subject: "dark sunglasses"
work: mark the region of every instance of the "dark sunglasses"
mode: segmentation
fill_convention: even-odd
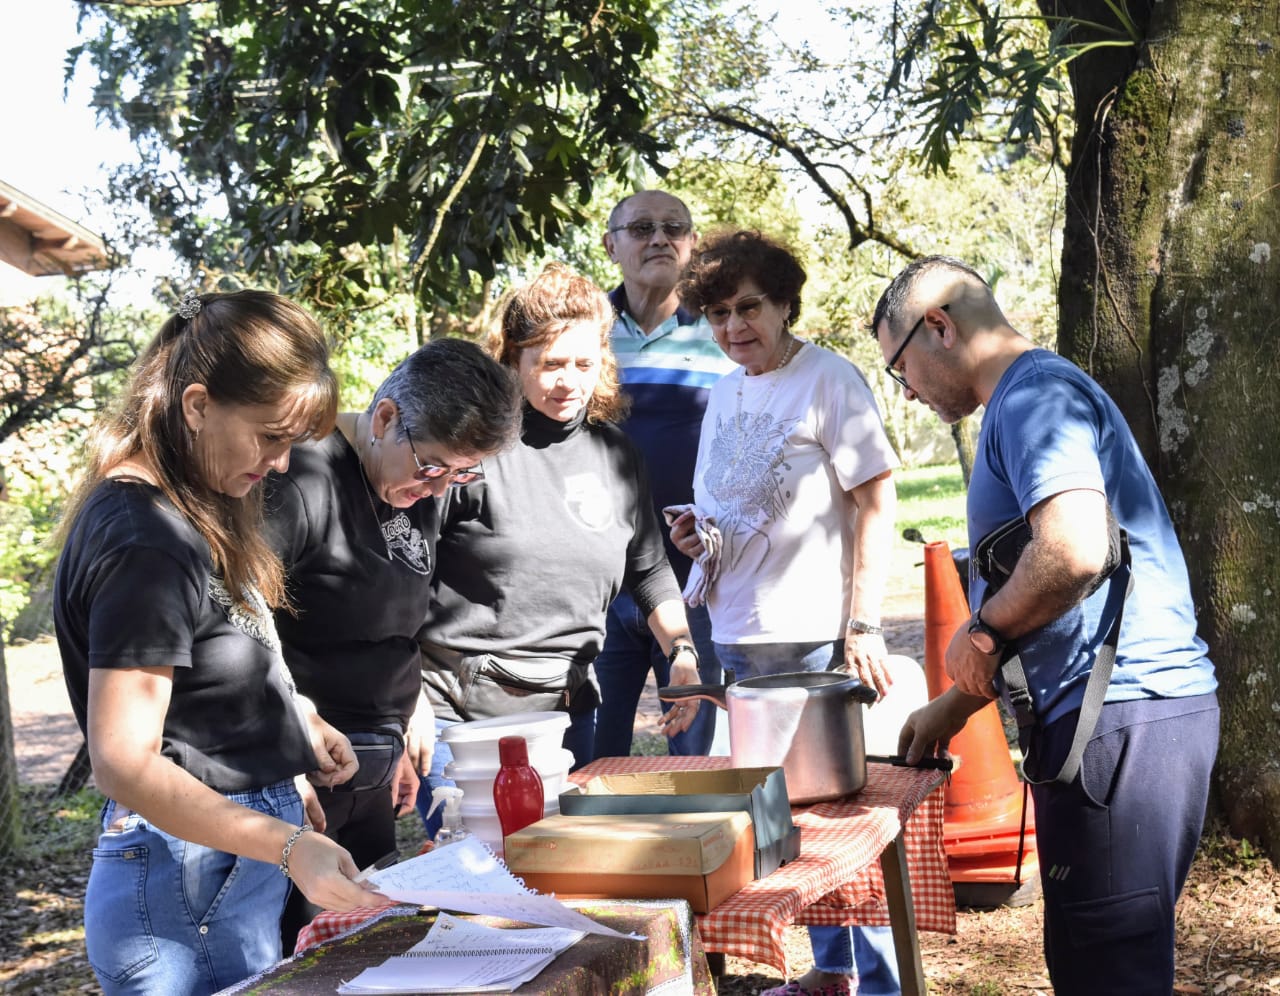
[[[636,221],[607,230],[612,234],[624,230],[633,238],[637,240],[646,240],[652,237],[660,225],[652,221]],[[680,240],[689,236],[692,230],[692,224],[685,222],[666,221],[661,223],[660,227],[667,238],[673,240]]]
[[[731,305],[714,305],[704,309],[704,314],[710,324],[715,327],[720,327],[728,323],[731,315],[736,313],[743,321],[749,322],[758,318],[761,313],[764,302],[769,298],[763,294],[755,297],[743,298]]]
[[[911,339],[924,323],[925,315],[922,314],[910,330],[886,365],[885,370],[891,378],[905,389],[912,390],[904,375],[896,370],[896,365]],[[943,304],[940,310],[949,311],[949,304]]]

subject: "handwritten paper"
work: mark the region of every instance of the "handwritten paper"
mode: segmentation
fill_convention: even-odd
[[[498,916],[522,922],[619,938],[643,940],[640,935],[623,933],[604,926],[566,907],[552,896],[539,895],[526,888],[493,854],[479,838],[470,837],[371,873],[368,880],[384,895],[396,901],[445,910]]]
[[[493,928],[458,918],[442,912],[424,939],[407,951],[363,972],[338,988],[339,993],[361,994],[384,993],[454,993],[509,992],[536,976],[560,954],[583,938],[584,932],[548,927],[513,929]]]
[[[388,890],[424,890],[467,891],[511,895],[527,893],[526,889],[495,856],[479,838],[469,837],[371,873],[367,878],[380,892],[393,898]]]
[[[569,909],[552,896],[532,894],[506,895],[437,890],[396,890],[381,890],[389,898],[400,902],[440,909],[477,914],[488,914],[522,922],[582,931],[588,933],[623,939],[644,940],[642,935],[626,934],[604,926],[577,912]]]

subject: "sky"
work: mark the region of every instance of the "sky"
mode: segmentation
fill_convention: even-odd
[[[92,92],[90,74],[82,68],[65,102],[63,98],[63,76],[67,49],[80,41],[75,29],[79,6],[72,0],[0,0],[0,103],[3,126],[0,132],[0,179],[73,219],[94,228],[92,215],[87,214],[79,192],[86,188],[93,190],[103,187],[106,167],[128,160],[132,148],[125,134],[97,125],[88,103]]]

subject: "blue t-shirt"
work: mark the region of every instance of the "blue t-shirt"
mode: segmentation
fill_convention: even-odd
[[[1185,562],[1162,497],[1129,428],[1112,400],[1078,367],[1052,352],[1037,349],[1024,353],[1004,373],[986,408],[967,501],[970,549],[994,528],[1027,512],[1043,500],[1068,490],[1085,489],[1103,492],[1120,525],[1129,532],[1134,585],[1125,605],[1115,665],[1105,701],[1184,697],[1210,693],[1218,686],[1205,644],[1198,636]],[[1106,583],[1090,597],[1050,623],[1018,639],[1017,644],[1040,721],[1049,723],[1080,706],[1091,666],[1120,605],[1121,585]],[[980,606],[986,586],[974,571],[970,586],[971,609]]]

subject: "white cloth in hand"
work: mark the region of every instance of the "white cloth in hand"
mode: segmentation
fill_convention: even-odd
[[[694,504],[680,504],[664,507],[663,513],[668,528],[685,512],[692,512],[694,516],[694,527],[704,550],[694,561],[683,594],[684,602],[691,607],[699,607],[705,603],[708,592],[718,576],[723,541],[714,517],[706,514]]]

